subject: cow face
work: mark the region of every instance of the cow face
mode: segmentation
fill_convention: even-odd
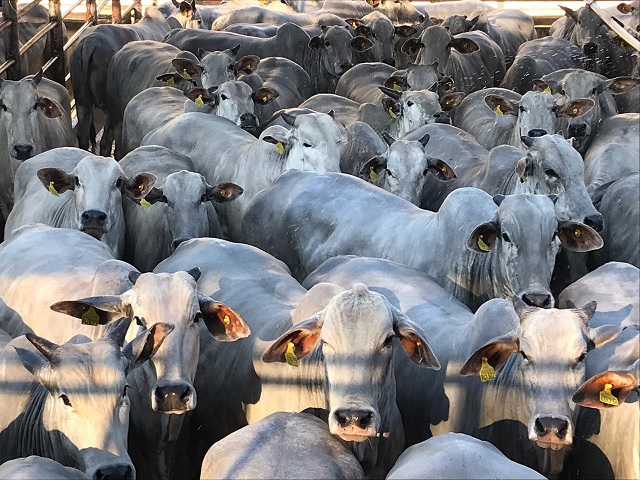
[[[470,54],[479,50],[479,46],[470,39],[459,38],[455,38],[444,28],[440,26],[431,26],[424,30],[420,39],[411,39],[407,41],[403,47],[403,51],[409,55],[418,54],[416,63],[427,65],[437,63],[444,68],[449,64],[452,48],[462,54]]]
[[[151,204],[158,204],[158,208],[163,208],[164,219],[170,233],[171,240],[169,244],[165,246],[165,256],[168,257],[182,242],[194,238],[208,237],[210,231],[209,216],[210,203],[214,202],[221,203],[233,200],[243,193],[242,188],[232,183],[221,183],[214,187],[210,186],[200,174],[183,170],[168,175],[160,188],[154,187],[145,198],[145,201]]]
[[[209,52],[199,49],[201,76],[202,86],[207,89],[214,86],[220,85],[226,82],[235,80],[241,75],[249,75],[255,72],[260,61],[259,57],[251,55],[237,58],[239,46],[232,49],[227,49],[223,51]]]
[[[131,319],[124,318],[112,324],[102,339],[80,345],[68,344],[59,346],[33,334],[27,334],[27,339],[37,348],[41,355],[29,349],[15,348],[22,363],[49,392],[43,411],[43,427],[50,432],[57,432],[63,448],[78,468],[94,478],[120,478],[130,480],[136,479],[135,470],[127,451],[127,438],[129,422],[129,400],[127,395],[126,374],[129,369],[145,362],[153,356],[171,330],[169,325],[157,324],[144,331],[122,350],[122,344]]]
[[[96,323],[103,324],[123,315],[133,318],[142,330],[158,320],[172,327],[173,333],[157,352],[145,374],[145,378],[148,383],[152,410],[164,413],[181,414],[196,407],[196,393],[192,384],[197,365],[199,350],[200,320],[204,321],[206,327],[214,338],[220,341],[232,341],[248,336],[251,332],[243,319],[231,309],[197,292],[196,280],[200,275],[199,269],[195,268],[188,272],[179,272],[172,274],[160,274],[132,272],[129,277],[134,287],[119,296],[109,296],[93,297],[75,301],[62,301],[51,306],[53,310],[84,319],[88,311],[95,315]]]
[[[41,97],[38,92],[37,86],[42,77],[42,72],[32,78],[26,78],[19,81],[0,80],[0,116],[4,123],[8,152],[11,158],[21,162],[44,151],[45,147],[45,141],[40,126],[40,122],[59,117],[63,114],[62,109],[50,99]]]
[[[407,355],[417,364],[426,368],[440,369],[440,365],[426,341],[419,327],[389,303],[382,295],[369,291],[365,285],[356,285],[353,289],[334,295],[324,310],[309,319],[297,324],[279,338],[264,352],[262,359],[266,362],[285,362],[288,355],[294,354],[300,361],[316,349],[324,359],[329,408],[329,426],[331,433],[347,441],[363,442],[376,436],[381,429],[392,427],[383,424],[385,413],[395,405],[395,379],[391,362],[394,348],[402,347]],[[317,290],[336,286],[325,284],[318,284],[308,294]],[[398,338],[401,342],[394,342],[394,338]]]
[[[527,149],[524,157],[518,162],[516,169],[519,179],[516,183],[516,193],[552,194],[556,196],[555,209],[557,217],[560,221],[570,220],[582,222],[598,231],[603,229],[603,217],[594,207],[588,194],[584,181],[584,164],[580,155],[561,134],[543,136],[538,138],[530,137],[521,137]]]
[[[494,251],[494,256],[491,260],[493,270],[499,280],[494,285],[501,285],[502,291],[494,291],[494,297],[499,298],[517,297],[530,305],[548,308],[554,306],[554,300],[549,288],[550,281],[560,244],[572,251],[583,252],[601,248],[603,244],[601,237],[592,228],[577,222],[558,222],[554,208],[555,196],[527,195],[494,196],[494,200],[498,205],[496,220],[479,225],[468,239],[467,247],[478,253],[486,253]]]
[[[178,10],[172,13],[171,17],[177,20],[181,27],[185,29],[189,28],[193,29],[197,29],[201,28],[202,20],[201,13],[197,9],[195,0],[187,1],[172,0],[172,2]]]
[[[353,37],[346,27],[336,26],[326,27],[322,26],[322,35],[313,37],[309,43],[309,47],[317,53],[318,57],[318,62],[322,65],[322,69],[329,75],[335,78],[339,78],[344,73],[353,66],[352,58],[353,50],[361,51],[365,51],[372,47],[371,41],[363,37]]]
[[[588,351],[603,345],[616,337],[622,330],[620,326],[606,325],[596,328],[589,328],[589,321],[596,309],[596,302],[592,302],[581,309],[563,310],[551,309],[547,310],[528,306],[518,299],[514,299],[514,307],[520,320],[519,329],[505,336],[494,339],[476,351],[462,368],[461,375],[479,374],[484,360],[497,371],[510,360],[504,368],[505,372],[521,391],[528,421],[527,427],[529,440],[542,450],[566,452],[573,441],[574,427],[572,420],[575,406],[571,400],[573,393],[583,380],[585,373],[584,361]],[[550,468],[562,469],[559,462]]]
[[[393,66],[395,64],[393,46],[394,48],[394,38],[396,35],[396,29],[391,21],[386,17],[378,12],[373,12],[363,18],[361,22],[357,20],[358,24],[353,24],[355,31],[355,35],[363,37],[367,39],[371,42],[372,46],[369,52],[374,61],[379,61]],[[397,34],[402,35],[404,30],[399,29]]]
[[[342,135],[333,119],[330,115],[322,113],[312,113],[299,115],[288,120],[293,127],[286,136],[287,156],[289,168],[322,172],[331,171],[339,172],[340,147],[342,140]]]

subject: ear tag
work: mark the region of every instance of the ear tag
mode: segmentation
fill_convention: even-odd
[[[222,322],[224,325],[228,325],[230,324],[230,320],[228,315],[225,315],[222,321]]]
[[[281,155],[284,153],[284,146],[282,142],[277,142],[275,146],[275,149],[278,154]]]
[[[147,208],[151,207],[153,205],[149,202],[143,197],[140,201],[140,206]]]
[[[181,13],[182,16],[186,18],[187,16],[188,18],[188,12],[187,10],[183,10]]]
[[[578,108],[574,108],[572,111],[572,114],[575,115],[579,112],[579,109]]]
[[[228,196],[226,190],[224,189],[220,189],[219,194],[222,197],[226,197]]]
[[[501,109],[499,105],[498,104],[494,110],[493,110],[495,114],[499,116],[503,116],[504,114]]]
[[[479,235],[477,242],[477,244],[481,251],[488,252],[491,250],[489,246],[485,243],[483,239],[483,235]]]
[[[56,196],[59,196],[59,194],[55,188],[54,185],[54,181],[50,181],[49,183],[48,190],[50,193]]]
[[[171,87],[174,87],[175,85],[175,81],[173,77],[171,77],[167,80],[166,84]]]
[[[397,116],[393,111],[391,107],[388,109],[388,113],[393,119],[397,118]]]
[[[548,86],[542,91],[545,93],[552,94],[551,88]]]
[[[185,68],[182,73],[182,77],[188,80],[190,80],[193,78],[187,73],[187,69]]]
[[[610,392],[613,386],[612,384],[606,383],[603,390],[599,392],[599,399],[601,403],[609,405],[618,406],[619,402],[617,398]]]
[[[416,341],[416,346],[419,347],[422,345],[421,341]]]
[[[393,90],[398,92],[402,92],[402,90],[401,86],[396,83],[393,83]]]
[[[199,107],[203,107],[204,105],[204,103],[202,99],[202,95],[200,95],[194,100],[195,104]]]
[[[527,179],[528,178],[524,175],[523,174],[520,178],[520,182],[523,183],[525,183]]]
[[[373,166],[371,166],[370,169],[369,176],[371,181],[373,182],[377,182],[379,177],[377,173],[375,171]]]
[[[90,306],[88,310],[82,315],[81,319],[83,325],[98,326],[100,318],[93,306]]]
[[[266,103],[268,101],[268,97],[266,96],[262,98],[263,103]]]
[[[285,359],[287,364],[294,367],[298,367],[298,360],[294,352],[295,344],[291,342],[288,342],[287,349],[285,355]]]
[[[482,357],[482,365],[479,372],[481,382],[486,382],[495,379],[495,371],[493,367],[488,363],[487,357]]]
[[[577,239],[578,238],[581,236],[581,230],[579,229],[575,229],[574,231],[574,235]]]

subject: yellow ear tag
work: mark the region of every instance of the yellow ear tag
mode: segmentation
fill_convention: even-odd
[[[200,95],[194,100],[195,104],[199,107],[203,107],[204,105],[204,103],[202,99],[202,95]]]
[[[578,238],[581,236],[581,230],[577,229],[575,229],[574,231],[574,235],[577,239]]]
[[[388,113],[393,119],[397,118],[397,116],[393,111],[391,107],[388,109]]]
[[[278,154],[281,155],[284,153],[284,145],[281,143],[283,142],[277,142],[275,146],[275,149]]]
[[[166,84],[171,87],[174,87],[175,85],[175,81],[173,77],[171,77],[167,80]]]
[[[479,372],[480,378],[482,382],[486,382],[495,379],[495,371],[493,367],[488,363],[487,357],[482,357],[482,365]]]
[[[266,96],[262,98],[263,103],[266,103],[268,101],[268,97]]]
[[[188,80],[192,79],[192,78],[187,72],[186,68],[184,68],[182,73],[182,77]]]
[[[572,111],[572,114],[575,115],[579,112],[579,109],[578,108],[574,108]]]
[[[82,315],[81,320],[83,325],[98,326],[100,318],[93,306],[90,306],[88,310]]]
[[[298,360],[294,352],[295,344],[291,342],[288,342],[287,349],[285,355],[285,359],[287,364],[294,367],[298,367]]]
[[[504,114],[501,109],[499,105],[498,104],[494,110],[494,113],[499,116],[503,116]]]
[[[606,383],[603,390],[599,392],[599,399],[601,403],[611,405],[618,406],[619,402],[617,398],[610,392],[613,386],[612,384]]]
[[[55,188],[54,185],[54,181],[50,181],[49,183],[48,190],[50,193],[56,196],[59,196],[59,194]]]
[[[224,325],[228,325],[230,324],[230,320],[228,316],[229,315],[225,315],[222,321]]]
[[[378,178],[378,174],[375,171],[373,166],[371,166],[370,169],[369,176],[371,181],[373,182],[377,182],[379,177]]]
[[[542,91],[545,93],[552,94],[551,88],[548,86]]]
[[[149,202],[143,197],[140,201],[140,205],[143,207],[147,208],[152,206],[153,205]]]
[[[393,86],[393,90],[399,92],[403,91],[402,90],[401,86],[396,83],[394,83]]]
[[[479,235],[477,242],[477,244],[481,251],[488,252],[491,250],[489,246],[485,243],[483,239],[483,235]]]
[[[187,10],[183,10],[181,13],[182,16],[184,17],[188,17],[188,13],[189,14]]]
[[[525,175],[522,175],[520,178],[521,183],[525,183],[527,178]]]

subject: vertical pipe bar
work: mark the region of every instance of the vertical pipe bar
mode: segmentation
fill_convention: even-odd
[[[65,86],[66,64],[66,60],[64,50],[64,28],[63,19],[61,11],[61,0],[49,0],[49,10],[50,22],[56,22],[56,25],[50,33],[50,40],[52,52],[52,56],[58,55],[58,60],[51,66],[50,78],[64,86]]]
[[[86,21],[92,22],[92,25],[98,25],[98,17],[96,4],[96,0],[86,0]]]
[[[7,79],[14,80],[19,80],[22,76],[21,59],[19,51],[19,30],[18,17],[17,0],[2,0],[2,7],[4,19],[12,22],[7,32],[5,47],[5,60],[14,59],[15,63],[7,69]]]
[[[118,24],[122,23],[121,10],[121,4],[120,0],[112,0],[112,8],[111,6],[112,14],[112,23],[114,24]]]

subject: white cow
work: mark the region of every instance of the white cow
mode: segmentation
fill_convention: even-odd
[[[51,150],[24,162],[16,173],[16,204],[6,223],[5,231],[7,235],[20,226],[30,223],[38,222],[57,227],[78,229],[105,243],[117,258],[123,258],[125,229],[122,207],[123,196],[137,202],[149,192],[156,179],[154,175],[147,173],[139,173],[129,178],[113,158],[96,156],[80,149],[67,147]]]
[[[45,457],[35,456],[29,456],[29,457],[12,460],[0,465],[0,478],[7,480],[91,480],[91,477],[87,475],[83,472],[74,468],[66,467],[55,461]]]

